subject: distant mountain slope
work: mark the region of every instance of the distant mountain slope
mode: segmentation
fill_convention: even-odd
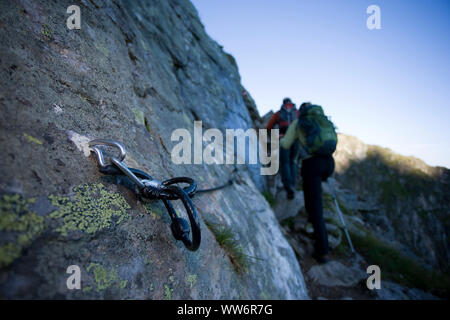
[[[385,148],[365,144],[355,137],[339,134],[338,148],[334,155],[336,163],[336,171],[333,178],[328,179],[335,192],[357,254],[352,255],[328,185],[324,182],[323,189],[324,217],[328,231],[328,238],[331,248],[329,257],[331,265],[320,266],[310,257],[313,250],[312,229],[308,231],[307,216],[304,206],[301,177],[298,176],[297,192],[293,201],[286,201],[286,194],[282,186],[280,176],[268,177],[269,190],[265,194],[283,228],[287,238],[294,249],[305,275],[306,283],[312,299],[429,299],[449,297],[450,279],[448,267],[448,226],[449,218],[448,201],[449,169],[429,167],[422,161],[412,157],[405,157]],[[371,292],[366,287],[364,274],[368,265],[379,265],[382,275],[382,289]],[[260,121],[262,127],[269,116],[265,115]],[[347,283],[343,283],[342,279],[352,279]]]
[[[336,177],[343,187],[351,190],[361,198],[379,208],[375,214],[367,211],[367,215],[376,215],[379,221],[383,220],[389,223],[380,223],[386,238],[392,238],[404,244],[411,249],[410,254],[416,255],[427,264],[448,273],[450,252],[449,244],[450,210],[450,170],[440,167],[431,167],[415,157],[402,156],[389,149],[365,144],[353,136],[339,134],[338,148],[335,154],[336,168]]]

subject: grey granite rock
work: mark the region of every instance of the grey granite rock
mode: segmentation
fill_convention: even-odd
[[[0,1],[0,106],[0,144],[3,157],[0,169],[1,214],[0,239],[0,294],[1,298],[116,299],[303,299],[308,297],[301,270],[293,251],[282,234],[273,212],[260,193],[265,181],[259,174],[258,166],[239,166],[239,177],[233,185],[220,191],[196,196],[194,202],[199,211],[202,230],[202,242],[199,251],[189,252],[171,236],[168,217],[160,200],[144,204],[135,195],[112,178],[99,173],[96,162],[89,154],[88,141],[95,138],[112,138],[124,143],[128,153],[125,163],[148,172],[157,179],[188,175],[196,179],[200,187],[209,187],[226,182],[233,167],[220,165],[176,165],[171,161],[170,152],[176,142],[171,141],[171,133],[178,128],[186,128],[192,133],[194,120],[201,120],[205,129],[252,128],[253,121],[242,92],[237,65],[206,33],[192,4],[186,0],[156,1],[81,1],[81,30],[67,30],[65,11],[72,1]],[[258,259],[250,260],[248,272],[240,276],[234,269],[229,257],[204,222],[211,221],[228,227],[247,255]],[[77,264],[81,270],[81,290],[68,290],[66,268]]]

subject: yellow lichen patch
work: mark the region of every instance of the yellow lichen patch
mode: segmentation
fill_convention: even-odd
[[[16,193],[15,195],[3,195],[0,201],[0,231],[3,233],[10,233],[13,241],[0,244],[0,267],[7,266],[20,256],[22,250],[30,245],[35,237],[44,229],[44,218],[39,216],[34,212],[29,209],[29,205],[35,202],[34,198],[26,200]]]
[[[188,276],[187,280],[191,289],[192,288],[193,288],[197,281],[197,275],[195,274],[191,274],[189,275]]]
[[[54,38],[53,37],[52,32],[47,24],[44,24],[42,25],[41,34],[50,39]]]
[[[0,246],[0,267],[3,267],[8,265],[11,263],[20,256],[21,252],[21,248],[18,247],[11,243],[8,243],[5,245]]]
[[[67,236],[69,231],[81,231],[89,234],[93,234],[100,230],[106,229],[119,224],[130,217],[127,211],[130,207],[124,198],[119,194],[110,192],[101,184],[92,184],[94,185],[85,184],[74,188],[75,194],[71,200],[69,197],[62,197],[51,195],[49,198],[54,206],[58,207],[58,210],[51,213],[50,217],[54,219],[62,219],[62,225],[55,230],[64,236]]]
[[[153,207],[149,204],[145,204],[145,206],[144,206],[147,213],[151,215],[154,220],[159,219],[161,218],[163,213],[162,212],[159,208]]]
[[[142,125],[146,125],[145,124],[144,114],[142,110],[136,109],[132,109],[133,112],[135,116],[135,120],[138,124]]]
[[[164,285],[164,299],[167,300],[172,300],[172,295],[173,289],[166,285]]]
[[[101,265],[97,263],[91,263],[87,268],[87,272],[93,272],[96,291],[104,290],[112,287],[116,287],[122,289],[126,287],[128,280],[124,280],[119,278],[117,271],[113,267],[109,271]]]
[[[23,133],[24,137],[30,142],[32,142],[40,145],[44,144],[40,140],[32,136],[27,134],[28,133]]]
[[[79,98],[83,101],[81,102],[88,102],[87,98],[84,96],[80,94],[78,94]]]

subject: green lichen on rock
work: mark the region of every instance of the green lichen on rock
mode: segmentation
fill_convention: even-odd
[[[69,197],[63,197],[51,195],[49,198],[54,206],[60,209],[51,213],[50,217],[54,219],[62,219],[62,225],[54,230],[67,237],[69,231],[81,231],[90,234],[94,234],[99,231],[119,224],[130,217],[127,211],[130,207],[124,198],[119,194],[110,192],[101,184],[85,184],[74,188],[75,194],[71,200]]]
[[[95,288],[97,292],[111,288],[117,288],[122,289],[126,287],[128,280],[124,280],[119,278],[117,271],[113,267],[109,271],[99,263],[90,263],[87,269],[87,273],[92,271],[94,278]]]
[[[44,228],[44,218],[37,215],[36,213],[29,209],[29,205],[35,202],[35,198],[25,199],[17,194],[14,195],[3,195],[0,201],[0,232],[5,233],[11,233],[14,240],[0,245],[0,268],[8,265],[20,256],[22,250],[30,245],[34,239]]]
[[[41,33],[43,35],[49,39],[53,39],[53,35],[52,32],[47,24],[43,24],[42,26]]]
[[[87,286],[83,288],[83,292],[89,292],[93,289],[92,288],[91,286]]]
[[[138,124],[142,125],[146,125],[145,124],[144,114],[142,110],[136,109],[134,109],[132,110],[135,116],[135,120]]]
[[[7,243],[7,244],[1,246],[0,249],[0,267],[4,267],[10,264],[11,263],[20,256],[21,250],[21,248],[11,243]]]
[[[193,288],[197,281],[197,275],[195,274],[191,274],[189,275],[188,276],[187,280],[191,289],[192,288]]]
[[[124,289],[126,286],[128,282],[128,280],[124,280],[120,281],[119,287],[122,289]]]
[[[43,143],[43,142],[36,138],[26,133],[23,134],[26,139],[30,142],[37,143],[35,144],[42,145]]]
[[[164,285],[164,299],[167,300],[172,300],[172,295],[173,289],[166,285]]]
[[[163,214],[162,210],[148,203],[144,204],[145,209],[147,213],[151,215],[154,220],[162,218]]]

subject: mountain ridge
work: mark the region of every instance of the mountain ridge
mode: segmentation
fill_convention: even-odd
[[[380,214],[390,220],[394,228],[393,236],[407,245],[428,263],[444,272],[448,272],[450,252],[448,247],[450,206],[450,170],[443,167],[435,167],[429,166],[423,161],[414,157],[408,157],[400,155],[387,148],[374,145],[367,145],[353,137],[340,134],[340,144],[335,154],[336,166],[336,177],[344,187],[348,188],[367,201],[380,204]]]
[[[450,170],[450,168],[447,167],[443,165],[432,165],[428,163],[424,160],[418,156],[412,155],[408,155],[397,151],[390,147],[385,146],[381,144],[373,143],[368,143],[364,141],[357,136],[356,135],[338,131],[338,134],[342,135],[342,136],[354,138],[358,140],[360,142],[368,146],[381,148],[391,153],[394,153],[404,158],[411,158],[412,162],[416,162],[422,166],[424,167],[439,168],[443,169]]]

